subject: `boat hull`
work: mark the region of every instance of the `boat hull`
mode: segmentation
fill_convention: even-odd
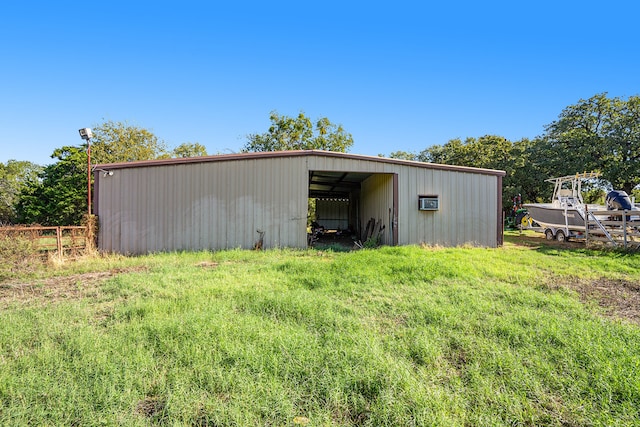
[[[522,206],[527,209],[530,217],[542,227],[547,228],[553,227],[554,228],[580,228],[584,229],[585,225],[585,221],[580,212],[573,208],[569,208],[565,209],[543,204],[526,204]]]

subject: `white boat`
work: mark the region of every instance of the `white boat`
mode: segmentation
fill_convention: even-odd
[[[545,181],[554,183],[554,190],[551,203],[539,203],[523,204],[533,222],[537,223],[543,230],[548,240],[556,239],[562,241],[568,238],[580,238],[584,236],[585,226],[585,217],[588,211],[602,211],[608,209],[600,205],[588,205],[584,203],[581,192],[583,181],[597,178],[600,174],[596,172],[578,174],[549,179]]]

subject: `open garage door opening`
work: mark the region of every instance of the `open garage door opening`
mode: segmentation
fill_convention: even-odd
[[[332,171],[309,171],[309,206],[307,223],[308,245],[320,248],[333,247],[337,248],[374,247],[380,245],[397,245],[397,174],[384,173]]]

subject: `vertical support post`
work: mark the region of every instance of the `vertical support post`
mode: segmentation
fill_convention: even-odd
[[[497,228],[496,243],[498,247],[503,246],[504,242],[504,215],[502,201],[503,179],[502,175],[497,176],[497,190],[496,194],[497,206],[496,218],[498,223],[497,224]]]
[[[625,251],[627,248],[627,237],[628,239],[627,232],[627,227],[626,222],[627,210],[624,210],[623,213],[622,224],[623,222],[623,239]]]
[[[398,174],[394,172],[393,177],[393,207],[391,224],[392,230],[392,245],[394,246],[398,245],[398,237],[399,239],[398,230],[398,220],[399,198],[398,194],[399,192],[399,187]]]
[[[90,128],[83,128],[78,130],[81,138],[87,141],[87,190],[88,217],[90,217],[92,209],[91,208],[91,145],[90,141],[93,135]]]
[[[584,217],[585,223],[585,246],[589,245],[588,244],[589,234],[589,216],[588,205],[585,204],[585,213]]]
[[[91,208],[91,149],[90,138],[88,138],[87,141],[87,146],[88,144],[87,151],[88,160],[87,167],[87,177],[88,185],[87,183],[88,195],[87,201],[88,203],[88,218],[90,218],[92,209]]]
[[[56,228],[56,232],[57,248],[59,256],[61,256],[63,255],[62,248],[63,248],[62,241],[62,231],[60,226],[57,226]]]

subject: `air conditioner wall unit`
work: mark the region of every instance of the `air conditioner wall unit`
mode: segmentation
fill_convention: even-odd
[[[439,197],[436,195],[419,195],[418,198],[418,207],[420,211],[432,211],[439,210]]]

